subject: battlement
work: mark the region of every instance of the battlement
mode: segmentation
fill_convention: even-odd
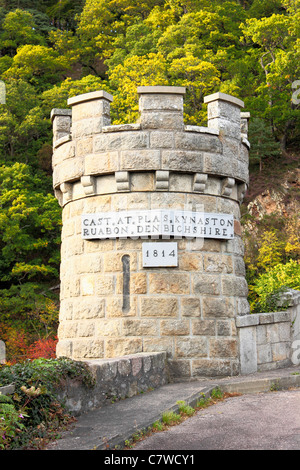
[[[222,195],[241,202],[248,183],[248,157],[249,143],[247,139],[247,129],[248,113],[240,113],[244,105],[240,99],[219,92],[206,97],[203,102],[207,104],[208,127],[185,125],[183,119],[184,87],[156,86],[152,87],[138,87],[140,117],[137,123],[117,125],[111,125],[110,116],[110,104],[113,100],[112,96],[104,91],[97,91],[70,98],[68,102],[72,109],[53,109],[51,115],[53,126],[53,181],[55,193],[62,206],[70,201],[92,195],[129,191],[165,191],[196,192],[211,195]]]
[[[238,339],[235,317],[249,313],[240,221],[240,205],[248,184],[248,151],[247,128],[249,113],[241,113],[243,101],[219,92],[206,97],[208,127],[185,125],[184,120],[184,87],[153,87],[138,87],[140,117],[136,123],[111,125],[110,107],[113,97],[104,91],[98,91],[70,98],[68,102],[72,109],[54,109],[51,114],[53,125],[53,183],[56,196],[63,208],[62,219],[60,314],[57,355],[81,359],[102,359],[147,352],[165,352],[173,375],[181,377],[212,375],[236,375],[239,371]]]

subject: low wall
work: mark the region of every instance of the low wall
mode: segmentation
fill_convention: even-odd
[[[6,349],[4,341],[0,340],[0,364],[4,364],[6,361]]]
[[[162,352],[156,353],[142,353],[111,359],[102,359],[86,361],[95,379],[95,386],[90,389],[82,385],[82,383],[73,379],[64,381],[61,385],[58,391],[58,397],[65,402],[67,409],[75,416],[96,408],[112,403],[117,400],[126,398],[160,387],[168,382],[168,376],[166,360],[166,353]]]
[[[288,310],[268,313],[261,313],[239,316],[236,319],[236,325],[238,330],[240,353],[240,372],[242,375],[256,372],[269,370],[286,367],[296,363],[293,358],[296,356],[294,349],[297,345],[300,350],[300,291],[290,290],[281,296],[278,306],[289,305]]]

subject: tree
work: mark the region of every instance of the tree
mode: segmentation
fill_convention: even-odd
[[[281,147],[283,151],[286,149],[289,138],[290,130],[295,127],[295,122],[299,121],[299,111],[294,112],[291,102],[291,83],[296,80],[300,71],[299,61],[300,53],[300,44],[295,20],[295,16],[291,15],[273,14],[273,15],[259,20],[252,18],[248,20],[241,26],[245,37],[250,38],[254,43],[260,47],[259,62],[265,76],[264,84],[259,86],[256,91],[261,95],[266,94],[269,100],[265,103],[266,111],[264,117],[268,118],[271,125],[273,134],[281,143]]]
[[[0,34],[1,48],[2,55],[6,54],[13,56],[19,46],[29,44],[45,44],[44,38],[36,30],[36,26],[32,14],[26,11],[19,9],[15,9],[17,10],[7,13],[2,24],[2,33]]]
[[[250,153],[250,163],[259,164],[259,171],[262,171],[265,160],[270,159],[274,159],[280,155],[280,148],[278,142],[276,142],[272,133],[271,127],[263,120],[259,118],[254,118],[250,120],[249,129],[249,139],[251,144]]]
[[[33,321],[36,328],[39,322],[37,313],[47,312],[47,306],[52,305],[52,298],[51,287],[57,284],[58,279],[61,213],[55,197],[46,190],[51,186],[43,174],[33,174],[28,165],[17,163],[11,166],[4,165],[0,167],[0,248],[1,253],[0,264],[0,311],[2,320],[19,321],[29,324]]]

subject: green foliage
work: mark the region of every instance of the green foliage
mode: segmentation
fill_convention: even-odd
[[[276,306],[281,293],[287,288],[299,289],[299,256],[300,252],[299,237],[300,224],[297,215],[292,216],[287,213],[284,217],[275,212],[270,215],[266,215],[258,219],[247,214],[242,218],[243,228],[243,239],[245,246],[245,251],[246,277],[248,282],[249,292],[249,300],[251,312],[274,311],[278,309]]]
[[[50,432],[55,432],[70,421],[70,417],[63,409],[62,405],[57,398],[57,387],[62,380],[75,378],[80,381],[87,387],[94,387],[94,381],[89,370],[85,364],[65,358],[57,359],[38,359],[17,364],[12,366],[6,365],[0,367],[0,383],[4,385],[14,383],[15,387],[15,394],[10,398],[0,400],[0,448],[11,449],[34,448],[34,441],[37,448],[43,444],[43,440],[48,437]]]
[[[188,405],[187,404],[185,401],[180,400],[175,403],[178,405],[179,411],[181,413],[188,416],[192,416],[195,412],[195,410],[192,406]]]
[[[285,264],[280,263],[270,268],[264,273],[259,275],[259,276],[254,282],[252,288],[252,292],[257,296],[256,301],[254,304],[253,311],[260,312],[278,311],[277,303],[281,294],[285,289],[290,288],[297,290],[300,290],[300,262],[292,259]]]
[[[180,422],[181,418],[179,414],[178,414],[173,411],[169,411],[169,410],[162,413],[162,422],[167,426],[176,424],[176,423]]]
[[[10,398],[0,395],[0,449],[4,450],[10,448],[12,443],[17,437],[25,428],[24,424],[22,423],[22,419],[24,419],[24,415],[19,411],[15,407],[13,403],[3,401],[3,397],[8,399]]]
[[[52,129],[49,115],[52,108],[65,108],[69,97],[103,88],[114,96],[111,115],[113,124],[135,122],[138,117],[138,99],[135,88],[140,85],[168,85],[185,86],[184,119],[187,124],[206,125],[206,109],[202,101],[205,95],[219,91],[241,98],[250,114],[251,167],[260,166],[261,172],[271,169],[286,149],[300,146],[300,106],[292,102],[292,83],[300,78],[299,0],[227,0],[142,0],[47,0],[40,2],[33,0],[0,0],[0,78],[6,85],[6,105],[0,105],[0,251],[0,312],[2,321],[24,326],[30,331],[53,333],[57,319],[57,301],[52,290],[58,283],[60,220],[60,210],[53,196],[51,183]],[[251,296],[258,297],[251,289],[255,279],[278,263],[284,264],[299,257],[299,235],[285,232],[288,228],[284,223],[281,228],[286,240],[276,233],[280,247],[262,240],[262,226],[256,240],[248,240],[248,247],[252,246],[252,255],[247,251],[247,271]]]
[[[271,127],[263,119],[259,118],[252,118],[249,127],[249,140],[251,145],[249,155],[250,160],[250,164],[259,164],[260,171],[262,171],[262,168],[266,160],[274,160],[275,158],[280,156],[280,148],[279,143],[275,141]]]
[[[28,165],[16,163],[11,166],[1,165],[0,170],[0,248],[1,252],[0,265],[0,309],[2,320],[9,321],[18,321],[22,319],[39,330],[43,316],[47,311],[52,314],[52,307],[48,300],[54,297],[49,290],[54,279],[58,279],[59,259],[60,231],[61,223],[60,209],[54,196],[47,192],[48,181],[42,173],[33,175]]]

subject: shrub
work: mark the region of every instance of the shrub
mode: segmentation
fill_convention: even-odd
[[[85,364],[66,358],[44,359],[28,360],[22,363],[11,365],[4,365],[0,367],[0,385],[15,384],[15,391],[11,402],[0,403],[1,432],[3,437],[1,444],[6,449],[42,448],[47,439],[72,421],[72,417],[64,410],[63,404],[58,401],[56,394],[56,388],[60,381],[67,378],[77,378],[88,387],[93,387],[94,381],[89,370]]]
[[[251,287],[252,298],[253,298],[251,307],[253,312],[269,312],[277,309],[277,302],[279,299],[281,292],[289,288],[300,290],[300,262],[295,260],[290,259],[288,263],[284,264],[278,264],[261,275],[256,279]]]
[[[56,355],[56,350],[57,338],[43,338],[45,339],[40,339],[36,341],[31,345],[30,346],[27,352],[27,358],[29,359],[33,359],[44,358],[48,359],[52,358],[55,359]]]

